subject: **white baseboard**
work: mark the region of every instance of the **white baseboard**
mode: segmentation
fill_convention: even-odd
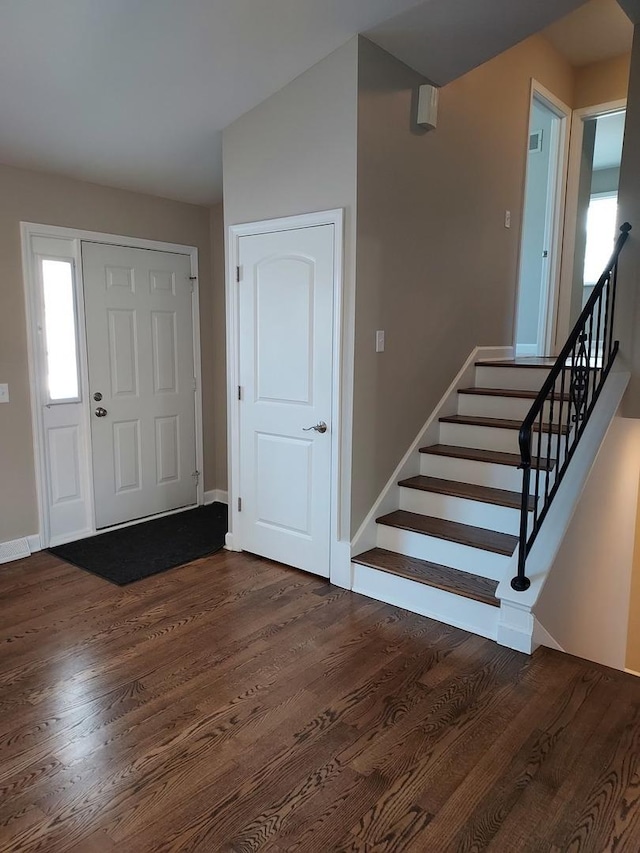
[[[26,558],[30,556],[32,552],[29,543],[28,538],[21,538],[5,542],[0,543],[0,564],[6,563]]]
[[[538,620],[534,618],[534,622],[533,637],[536,644],[559,651],[564,652],[564,649],[546,629],[542,626]]]
[[[31,553],[35,553],[43,550],[40,534],[35,534],[35,535],[27,536],[27,540]]]
[[[330,582],[345,589],[351,589],[353,584],[353,576],[351,558],[351,543],[341,541],[332,544],[330,562]]]
[[[624,672],[625,672],[634,676],[639,677],[640,677],[640,672],[636,671],[632,669],[628,668],[625,667]]]
[[[204,491],[204,504],[209,505],[215,502],[219,502],[221,503],[228,504],[228,492],[223,490],[215,489],[216,490]]]

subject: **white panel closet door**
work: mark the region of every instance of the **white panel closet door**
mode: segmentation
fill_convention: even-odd
[[[239,284],[240,376],[242,399],[240,406],[240,494],[242,501],[242,545],[244,549],[323,576],[329,576],[331,458],[334,249],[334,225],[320,226],[238,238],[241,275]],[[326,431],[311,428],[324,422]]]
[[[194,504],[197,500],[193,334],[192,293],[189,256],[185,255],[83,242],[82,250],[90,392],[92,450],[96,527],[101,528]]]

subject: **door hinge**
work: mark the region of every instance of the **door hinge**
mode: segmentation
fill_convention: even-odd
[[[238,497],[237,502],[238,512],[241,512],[242,510],[242,498],[240,497]]]
[[[236,266],[236,281],[238,284],[241,280],[241,266],[237,265],[239,266]]]
[[[242,399],[242,388],[239,384],[238,386],[237,398],[240,402]]]
[[[200,474],[201,473],[197,470],[193,472],[192,476],[194,479],[197,485],[199,484]]]
[[[188,279],[193,293],[195,290],[195,283],[197,280],[197,276],[189,276]]]

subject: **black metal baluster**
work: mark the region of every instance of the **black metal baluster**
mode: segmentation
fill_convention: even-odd
[[[530,494],[531,459],[531,430],[523,425],[519,434],[519,442],[523,475],[520,515],[519,545],[517,574],[511,581],[512,588],[516,591],[524,591],[530,587],[530,581],[526,576],[527,543],[528,531],[528,510]]]
[[[526,575],[526,560],[584,429],[600,390],[617,352],[618,342],[613,342],[618,264],[618,257],[632,227],[627,222],[621,228],[612,257],[595,287],[522,425],[518,436],[523,477],[520,516],[520,535],[517,574],[511,581],[511,586],[518,591],[526,590],[531,583]],[[543,461],[542,443],[544,431],[547,438],[544,501],[540,507],[540,478]],[[551,448],[554,438],[556,454],[553,487],[549,487],[549,471],[552,461]],[[536,430],[538,434],[537,452],[533,463],[532,455],[533,434]],[[531,495],[531,465],[536,464],[534,491]],[[532,499],[534,503],[532,525],[529,533],[529,506]],[[556,423],[556,397],[560,378],[559,400]],[[602,347],[600,351],[600,337],[602,333]],[[549,420],[545,423],[545,409]]]
[[[602,304],[602,291],[598,298],[598,311],[596,329],[596,366],[594,370],[594,388],[593,395],[597,393],[603,373],[604,361],[604,348],[600,356],[600,334],[601,326]],[[598,359],[600,363],[598,367]]]
[[[587,352],[588,353],[587,360],[585,367],[586,372],[585,377],[585,401],[584,410],[585,414],[589,406],[589,392],[591,388],[591,375],[597,362],[593,355],[593,313],[591,313],[589,319],[588,345]]]
[[[561,372],[560,399],[558,418],[558,436],[556,444],[556,464],[555,469],[556,471],[555,478],[557,482],[558,473],[561,463],[560,454],[561,456],[561,446],[563,431],[563,426],[562,417],[565,399],[565,385],[566,365],[562,364]],[[570,405],[567,406],[568,412],[567,420],[570,421]]]
[[[567,430],[565,438],[565,451],[561,470],[564,470],[569,452],[569,443],[573,423],[577,421],[578,417],[577,410],[577,403],[575,394],[576,388],[575,370],[576,358],[576,347],[575,342],[571,354],[570,375],[569,388],[569,408],[570,416],[567,425]]]
[[[609,348],[611,340],[611,336],[609,332],[610,304],[611,290],[611,275],[609,274],[604,281],[602,294],[603,296],[606,290],[605,314],[603,336],[603,365],[606,359],[608,363],[609,353]]]
[[[610,336],[610,344],[609,359],[615,348],[614,335],[615,307],[617,288],[617,281],[618,263],[616,262],[613,268],[612,274],[612,278],[610,278],[610,286],[612,290],[611,305]]]
[[[554,433],[554,413],[555,391],[555,382],[551,390],[549,406],[547,449],[546,464],[545,487],[545,506],[548,500],[551,458],[551,449]]]
[[[538,521],[539,509],[540,485],[540,479],[542,459],[542,454],[541,449],[542,445],[543,425],[543,417],[544,403],[540,408],[537,426],[537,446],[536,463],[535,486],[535,496],[534,519],[533,525],[535,530]]]

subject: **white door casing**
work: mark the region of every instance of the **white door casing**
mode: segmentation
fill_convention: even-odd
[[[30,388],[38,509],[38,547],[49,547],[96,534],[93,493],[91,419],[96,402],[90,399],[88,379],[84,295],[81,254],[82,241],[101,243],[108,246],[129,247],[184,256],[187,260],[192,285],[191,304],[193,335],[193,357],[196,378],[195,413],[197,469],[203,468],[198,289],[198,253],[195,247],[63,227],[22,222],[21,227],[25,299],[27,322]],[[80,386],[78,399],[52,402],[48,399],[41,270],[42,257],[72,261],[78,329],[77,352]],[[200,477],[197,487],[197,503],[203,503],[203,485]]]
[[[538,247],[534,239],[533,252],[542,256],[543,250],[547,253],[538,259],[540,287],[529,291],[529,299],[535,301],[535,307],[527,304],[523,290],[527,278],[525,271],[532,260],[525,247],[533,248],[526,240],[530,232],[525,231],[529,203],[528,194],[530,179],[531,154],[527,155],[526,185],[523,203],[518,282],[514,328],[516,355],[550,355],[553,348],[558,310],[558,303],[569,143],[569,133],[568,124],[572,110],[536,81],[531,80],[529,121],[527,125],[527,141],[536,127],[531,125],[535,106],[542,109],[553,119],[543,138],[544,149],[551,154],[548,172],[541,187],[535,184],[535,192],[545,189],[544,206],[544,235]],[[520,340],[519,323],[523,316],[535,321],[536,330],[535,341],[530,340],[532,333],[526,335],[526,343]]]
[[[325,577],[330,573],[332,442],[334,254],[335,225],[328,224],[240,237],[238,241],[239,373],[240,397],[240,491],[242,519],[242,548]],[[326,431],[312,429],[318,424],[326,424]]]
[[[92,446],[95,517],[97,529],[195,504],[197,500],[194,345],[193,341],[192,290],[188,255],[84,242],[82,248],[89,382],[89,397]]]

